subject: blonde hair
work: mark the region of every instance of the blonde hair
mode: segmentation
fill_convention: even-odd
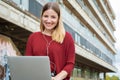
[[[43,5],[43,8],[41,16],[41,18],[43,14],[46,10],[51,9],[55,11],[58,15],[58,19],[59,19],[57,24],[52,33],[52,40],[53,40],[59,43],[62,43],[64,39],[65,35],[65,31],[62,20],[60,9],[59,4],[55,2],[48,2],[47,5],[46,3],[44,7]],[[41,19],[40,28],[42,33],[45,29],[44,25],[43,24]]]
[[[7,49],[8,53],[9,51],[8,55],[12,55],[10,56],[14,55],[18,56],[21,55],[20,51],[19,51],[11,39],[11,38],[8,37],[1,34],[0,35],[0,50],[2,46],[2,50],[3,48]]]

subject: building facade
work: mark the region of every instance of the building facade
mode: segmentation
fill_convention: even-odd
[[[75,67],[71,76],[71,80],[104,80],[105,78],[106,73],[111,72],[116,72],[116,69],[113,64],[115,61],[116,50],[114,44],[116,41],[116,39],[114,35],[115,27],[113,20],[116,18],[109,2],[109,0],[0,0],[0,7],[2,11],[0,11],[0,34],[6,35],[7,36],[13,39],[14,42],[22,54],[24,54],[26,42],[28,37],[30,33],[37,31],[39,31],[39,20],[42,8],[42,7],[46,2],[51,1],[57,1],[60,5],[62,13],[63,20],[66,31],[70,32],[71,33],[73,37],[75,42],[76,62]]]

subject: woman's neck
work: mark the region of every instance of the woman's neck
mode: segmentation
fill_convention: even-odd
[[[43,34],[50,36],[52,35],[52,30],[46,30],[46,28],[43,32]]]

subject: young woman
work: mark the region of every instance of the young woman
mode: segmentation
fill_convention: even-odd
[[[52,75],[52,80],[68,80],[70,79],[70,75],[74,67],[75,59],[75,48],[73,39],[69,32],[65,32],[65,31],[62,20],[61,19],[61,14],[59,4],[55,2],[49,2],[43,6],[43,8],[40,21],[40,28],[41,32],[35,32],[31,34],[28,40],[26,47],[26,51],[25,55],[30,56],[49,56],[50,60],[51,71]]]

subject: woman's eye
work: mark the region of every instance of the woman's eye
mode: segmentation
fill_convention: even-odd
[[[53,18],[57,18],[55,16],[51,16]]]
[[[42,16],[45,17],[49,17],[46,15]]]

